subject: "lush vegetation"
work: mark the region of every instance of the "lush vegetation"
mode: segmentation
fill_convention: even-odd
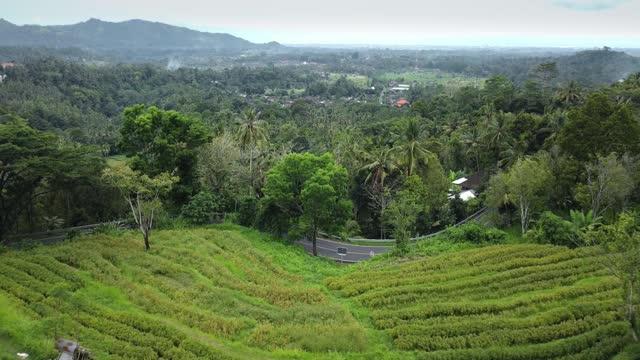
[[[55,334],[77,339],[100,359],[291,358],[372,358],[461,359],[465,358],[544,359],[556,358],[609,359],[629,342],[629,324],[624,318],[620,282],[598,263],[594,249],[571,249],[549,245],[498,245],[451,252],[452,244],[445,238],[434,240],[447,243],[450,251],[437,256],[398,264],[382,258],[370,265],[345,267],[320,259],[310,258],[300,250],[250,230],[221,224],[213,227],[157,231],[153,249],[143,253],[136,233],[104,229],[100,235],[80,238],[63,244],[18,251],[8,251],[0,256],[0,342],[15,351],[27,350],[36,359],[52,357],[51,341]]]
[[[191,57],[193,67],[167,66],[152,53],[153,64],[114,63],[108,58],[82,60],[83,52],[74,50],[39,51],[12,48],[0,50],[17,61],[0,69],[0,292],[0,344],[13,350],[28,349],[39,359],[53,356],[46,340],[58,331],[92,348],[98,358],[417,358],[460,359],[610,358],[637,337],[640,281],[640,75],[635,58],[606,49],[571,55],[496,55],[459,52],[307,50],[238,56]],[[315,244],[322,231],[345,237],[394,238],[395,249],[362,265],[346,268],[305,254],[291,243],[307,237]],[[124,219],[134,231],[123,233],[106,224],[97,228],[98,235],[44,248],[13,250],[34,232],[43,237],[56,228]],[[415,244],[411,239],[436,232],[441,235]],[[475,222],[454,226],[471,214],[481,213]],[[208,226],[214,220],[243,225]]]
[[[335,275],[345,270],[323,260],[310,260],[301,250],[273,241],[262,235],[234,227],[220,227],[157,232],[151,252],[141,252],[138,237],[134,232],[99,235],[63,244],[24,251],[10,251],[1,255],[0,272],[0,337],[17,349],[27,350],[36,360],[53,357],[51,342],[55,334],[80,340],[99,359],[185,359],[310,357],[314,353],[366,351],[369,343],[367,331],[348,310],[324,290],[320,280],[327,274]]]
[[[328,286],[351,298],[370,311],[373,324],[393,338],[394,347],[400,350],[415,350],[419,359],[549,359],[553,358],[608,359],[620,351],[628,340],[629,332],[620,309],[621,294],[616,280],[595,261],[590,250],[571,250],[563,247],[532,245],[509,245],[467,250],[416,261],[353,272],[345,276],[327,279]]]

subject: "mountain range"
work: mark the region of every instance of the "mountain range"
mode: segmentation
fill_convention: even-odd
[[[17,25],[0,18],[0,46],[25,46],[59,48],[68,48],[73,47],[100,50],[107,50],[111,49],[124,50],[130,49],[135,50],[153,49],[174,50],[212,50],[220,52],[236,52],[248,50],[272,50],[284,47],[276,42],[272,42],[264,44],[256,44],[241,38],[225,33],[209,33],[161,23],[135,19],[121,22],[109,22],[92,18],[87,21],[70,25],[52,25],[48,26],[34,25]]]

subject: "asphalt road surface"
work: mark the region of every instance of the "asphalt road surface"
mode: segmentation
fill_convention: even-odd
[[[393,248],[389,246],[364,246],[356,245],[317,238],[317,251],[319,256],[326,257],[347,263],[354,263],[367,260],[376,255],[381,254]],[[309,240],[302,240],[297,243],[302,245],[308,253],[312,254],[312,242]],[[347,248],[347,254],[343,256],[338,255],[338,248]]]

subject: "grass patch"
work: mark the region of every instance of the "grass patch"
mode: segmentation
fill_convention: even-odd
[[[26,351],[35,359],[53,358],[53,334],[78,340],[100,359],[371,359],[556,358],[575,353],[590,359],[607,359],[620,352],[627,343],[628,326],[621,319],[622,300],[618,284],[597,265],[588,251],[545,245],[506,245],[494,246],[453,243],[441,238],[424,240],[411,249],[411,257],[402,259],[386,254],[353,266],[341,266],[327,259],[309,257],[303,249],[256,231],[231,224],[156,231],[151,241],[152,250],[146,252],[138,232],[90,236],[55,245],[18,251],[11,249],[0,256],[0,359],[13,358],[16,352]]]
[[[380,80],[385,82],[394,81],[408,83],[416,83],[425,85],[434,84],[444,85],[448,87],[457,88],[465,86],[472,86],[481,87],[486,79],[484,78],[472,77],[459,74],[455,74],[436,70],[415,70],[417,71],[395,72],[391,72],[381,73],[375,76]]]
[[[341,73],[329,73],[329,81],[332,83],[336,82],[340,77],[344,76],[350,81],[354,83],[357,87],[362,88],[369,88],[369,78],[364,75],[353,74]]]
[[[126,165],[126,161],[127,159],[125,155],[114,155],[107,158],[107,166],[112,167],[121,167]]]

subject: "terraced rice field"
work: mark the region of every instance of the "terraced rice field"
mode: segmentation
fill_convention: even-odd
[[[52,346],[55,334],[78,340],[92,350],[97,359],[215,359],[303,357],[330,351],[357,352],[364,350],[365,330],[343,306],[333,304],[319,285],[278,265],[270,254],[280,251],[289,252],[288,260],[294,265],[308,259],[302,250],[278,243],[268,243],[259,236],[253,240],[239,231],[218,230],[161,231],[152,238],[152,251],[144,252],[139,233],[132,232],[117,237],[99,236],[79,239],[70,243],[24,251],[11,252],[0,255],[0,338],[13,350],[20,349],[31,354],[32,359],[53,358]],[[308,271],[303,262],[299,268],[319,277],[323,269],[336,272],[342,271],[336,266],[325,261],[311,263],[317,272]],[[0,359],[14,359],[16,355],[0,352]]]
[[[0,359],[14,359],[17,351],[27,351],[32,359],[51,359],[56,355],[52,348],[54,335],[75,339],[93,351],[96,359],[516,359],[610,359],[628,343],[628,324],[623,320],[621,291],[618,282],[601,269],[588,251],[537,245],[506,245],[459,251],[400,263],[385,258],[354,266],[343,266],[306,255],[301,248],[279,243],[257,232],[234,226],[223,225],[193,229],[154,232],[151,251],[144,252],[140,234],[130,232],[81,238],[61,244],[0,254]]]
[[[628,341],[629,325],[623,320],[621,291],[618,281],[602,269],[587,250],[571,250],[561,247],[534,245],[509,245],[469,250],[416,261],[370,269],[327,280],[327,285],[344,296],[351,298],[369,310],[375,327],[384,331],[392,337],[394,346],[397,350],[416,351],[418,359],[610,359],[623,348]]]

